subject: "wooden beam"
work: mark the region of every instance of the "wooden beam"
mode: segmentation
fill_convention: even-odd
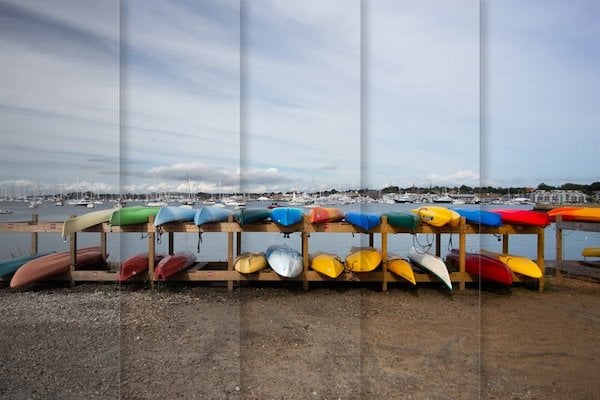
[[[37,254],[38,250],[38,233],[34,231],[34,232],[31,233],[31,246],[30,250],[31,254]],[[33,215],[32,213],[32,218],[31,225],[37,225],[38,223],[38,214],[34,213]]]

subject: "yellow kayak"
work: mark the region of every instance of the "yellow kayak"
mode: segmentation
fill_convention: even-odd
[[[538,265],[531,260],[525,257],[501,253],[496,253],[481,249],[479,253],[496,259],[502,262],[508,266],[513,272],[526,276],[533,278],[541,278],[543,275]]]
[[[582,256],[585,257],[600,257],[600,247],[587,247],[582,250]]]
[[[438,206],[424,206],[416,209],[410,210],[419,216],[423,222],[436,227],[442,227],[448,225],[448,224],[453,227],[460,225],[460,214],[453,210],[444,207]]]
[[[239,255],[234,261],[234,269],[241,273],[247,274],[259,271],[263,269],[267,266],[267,261],[264,253],[251,253],[247,252]]]
[[[401,277],[405,279],[414,285],[416,285],[416,281],[413,270],[408,260],[404,259],[397,255],[388,252],[388,270]]]
[[[352,247],[350,254],[348,254],[345,260],[346,267],[351,271],[356,272],[367,272],[372,271],[378,267],[382,260],[382,256],[379,251],[371,247]]]
[[[326,253],[317,253],[311,257],[311,268],[316,271],[331,278],[336,278],[344,271],[344,266],[341,260],[337,255]]]

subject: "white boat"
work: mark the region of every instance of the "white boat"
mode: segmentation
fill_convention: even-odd
[[[408,254],[408,258],[419,267],[424,270],[431,273],[443,281],[446,286],[452,291],[452,285],[447,267],[442,259],[434,255],[427,253],[421,253],[416,250],[415,247],[411,247]]]

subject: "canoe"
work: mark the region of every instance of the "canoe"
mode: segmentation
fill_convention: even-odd
[[[70,252],[68,252],[54,253],[39,257],[24,264],[16,271],[11,280],[10,287],[15,288],[21,287],[57,274],[70,271]],[[80,248],[77,252],[77,266],[83,266],[91,265],[103,261],[102,254],[99,247]]]
[[[600,257],[600,247],[587,247],[583,248],[581,253],[583,257]]]
[[[344,269],[344,265],[338,255],[327,253],[322,252],[320,253],[316,253],[311,256],[311,262],[310,264],[311,268],[319,273],[331,278],[336,278],[342,273]]]
[[[43,253],[31,254],[23,256],[11,258],[0,262],[0,277],[2,277],[10,275],[17,271],[21,266],[30,261],[40,257],[55,253],[56,252],[45,252]]]
[[[114,211],[110,219],[110,226],[122,226],[139,224],[148,223],[150,216],[156,216],[161,207],[133,206],[135,207],[125,207],[115,210]]]
[[[142,273],[148,270],[149,266],[149,256],[147,252],[145,253],[141,253],[130,257],[122,262],[117,277],[117,281],[121,282],[125,281],[131,278],[135,275]],[[156,254],[155,257],[155,266],[164,258],[164,255]]]
[[[413,231],[420,225],[420,220],[419,216],[414,213],[405,211],[391,211],[382,213],[382,216],[386,216],[388,224],[395,227],[407,229]]]
[[[165,206],[160,208],[154,219],[154,226],[158,226],[169,223],[180,222],[193,222],[196,214],[196,209],[190,207],[174,206]]]
[[[270,218],[272,210],[267,208],[245,208],[238,211],[234,213],[234,217],[237,222],[241,225],[246,225],[254,223],[263,221]]]
[[[253,273],[259,271],[267,267],[267,261],[264,253],[253,253],[247,252],[239,255],[234,261],[234,269],[239,272],[244,274]]]
[[[456,212],[461,216],[465,218],[466,223],[484,226],[498,227],[502,225],[502,218],[499,214],[489,211],[478,209],[452,209]]]
[[[498,283],[507,286],[512,285],[513,281],[512,273],[509,267],[499,260],[482,254],[465,252],[465,271],[471,275],[481,277],[482,280]],[[447,254],[446,261],[450,264],[458,268],[459,264],[459,251],[456,249],[452,249],[450,253]]]
[[[421,221],[436,227],[442,227],[448,225],[455,227],[460,224],[460,214],[453,210],[439,206],[425,206],[410,210],[420,217]]]
[[[114,211],[114,209],[109,209],[107,210],[102,210],[90,212],[82,215],[73,217],[67,218],[63,224],[62,237],[64,238],[71,234],[91,227],[102,223],[109,222]]]
[[[514,209],[497,209],[491,211],[500,215],[502,219],[503,224],[516,225],[528,225],[544,227],[550,224],[550,220],[547,213],[528,210]]]
[[[398,255],[392,253],[388,253],[388,265],[387,269],[397,275],[403,278],[414,285],[416,285],[416,281],[413,270],[409,261],[405,259]]]
[[[270,266],[276,273],[283,277],[292,278],[299,276],[303,270],[303,259],[300,253],[286,245],[272,245],[267,248],[265,255]]]
[[[600,222],[600,207],[562,207],[555,209],[551,210],[547,213],[551,221],[555,221],[557,215],[561,215],[563,221],[588,222]]]
[[[342,210],[338,208],[320,207],[315,207],[310,210],[309,217],[309,221],[312,223],[320,223],[341,221],[344,217],[344,214]]]
[[[372,271],[378,267],[382,260],[382,255],[377,249],[370,247],[352,247],[350,252],[345,259],[345,265],[350,271],[357,272],[368,272]]]
[[[452,285],[448,270],[445,264],[441,258],[428,253],[420,253],[412,246],[408,253],[408,258],[418,267],[432,274],[438,278],[452,291]]]
[[[271,209],[270,217],[272,221],[278,224],[286,227],[294,225],[299,223],[303,221],[304,213],[303,209],[298,208],[288,207],[279,207]]]
[[[229,216],[234,214],[231,210],[224,208],[209,206],[204,206],[197,210],[194,219],[194,224],[198,226],[205,224],[219,222],[224,222],[228,221]]]
[[[196,255],[189,251],[182,251],[171,255],[169,255],[163,258],[156,266],[154,273],[154,280],[165,280],[186,269],[196,262]]]
[[[533,278],[541,278],[543,274],[537,264],[536,264],[531,260],[525,257],[502,253],[497,253],[481,249],[480,252],[485,255],[496,259],[502,262],[508,266],[513,272],[526,276]]]
[[[365,231],[369,231],[374,228],[381,224],[381,219],[380,214],[370,212],[354,211],[349,211],[345,213],[344,218],[345,220],[353,225],[358,227]]]

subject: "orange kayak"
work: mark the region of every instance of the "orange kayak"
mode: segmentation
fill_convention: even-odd
[[[312,208],[309,214],[309,219],[311,223],[319,223],[340,221],[344,218],[344,214],[341,209],[337,208],[314,207],[316,208]]]
[[[557,214],[561,216],[563,221],[588,222],[600,222],[600,208],[596,207],[561,207],[548,211],[548,215],[551,221],[555,222]]]

